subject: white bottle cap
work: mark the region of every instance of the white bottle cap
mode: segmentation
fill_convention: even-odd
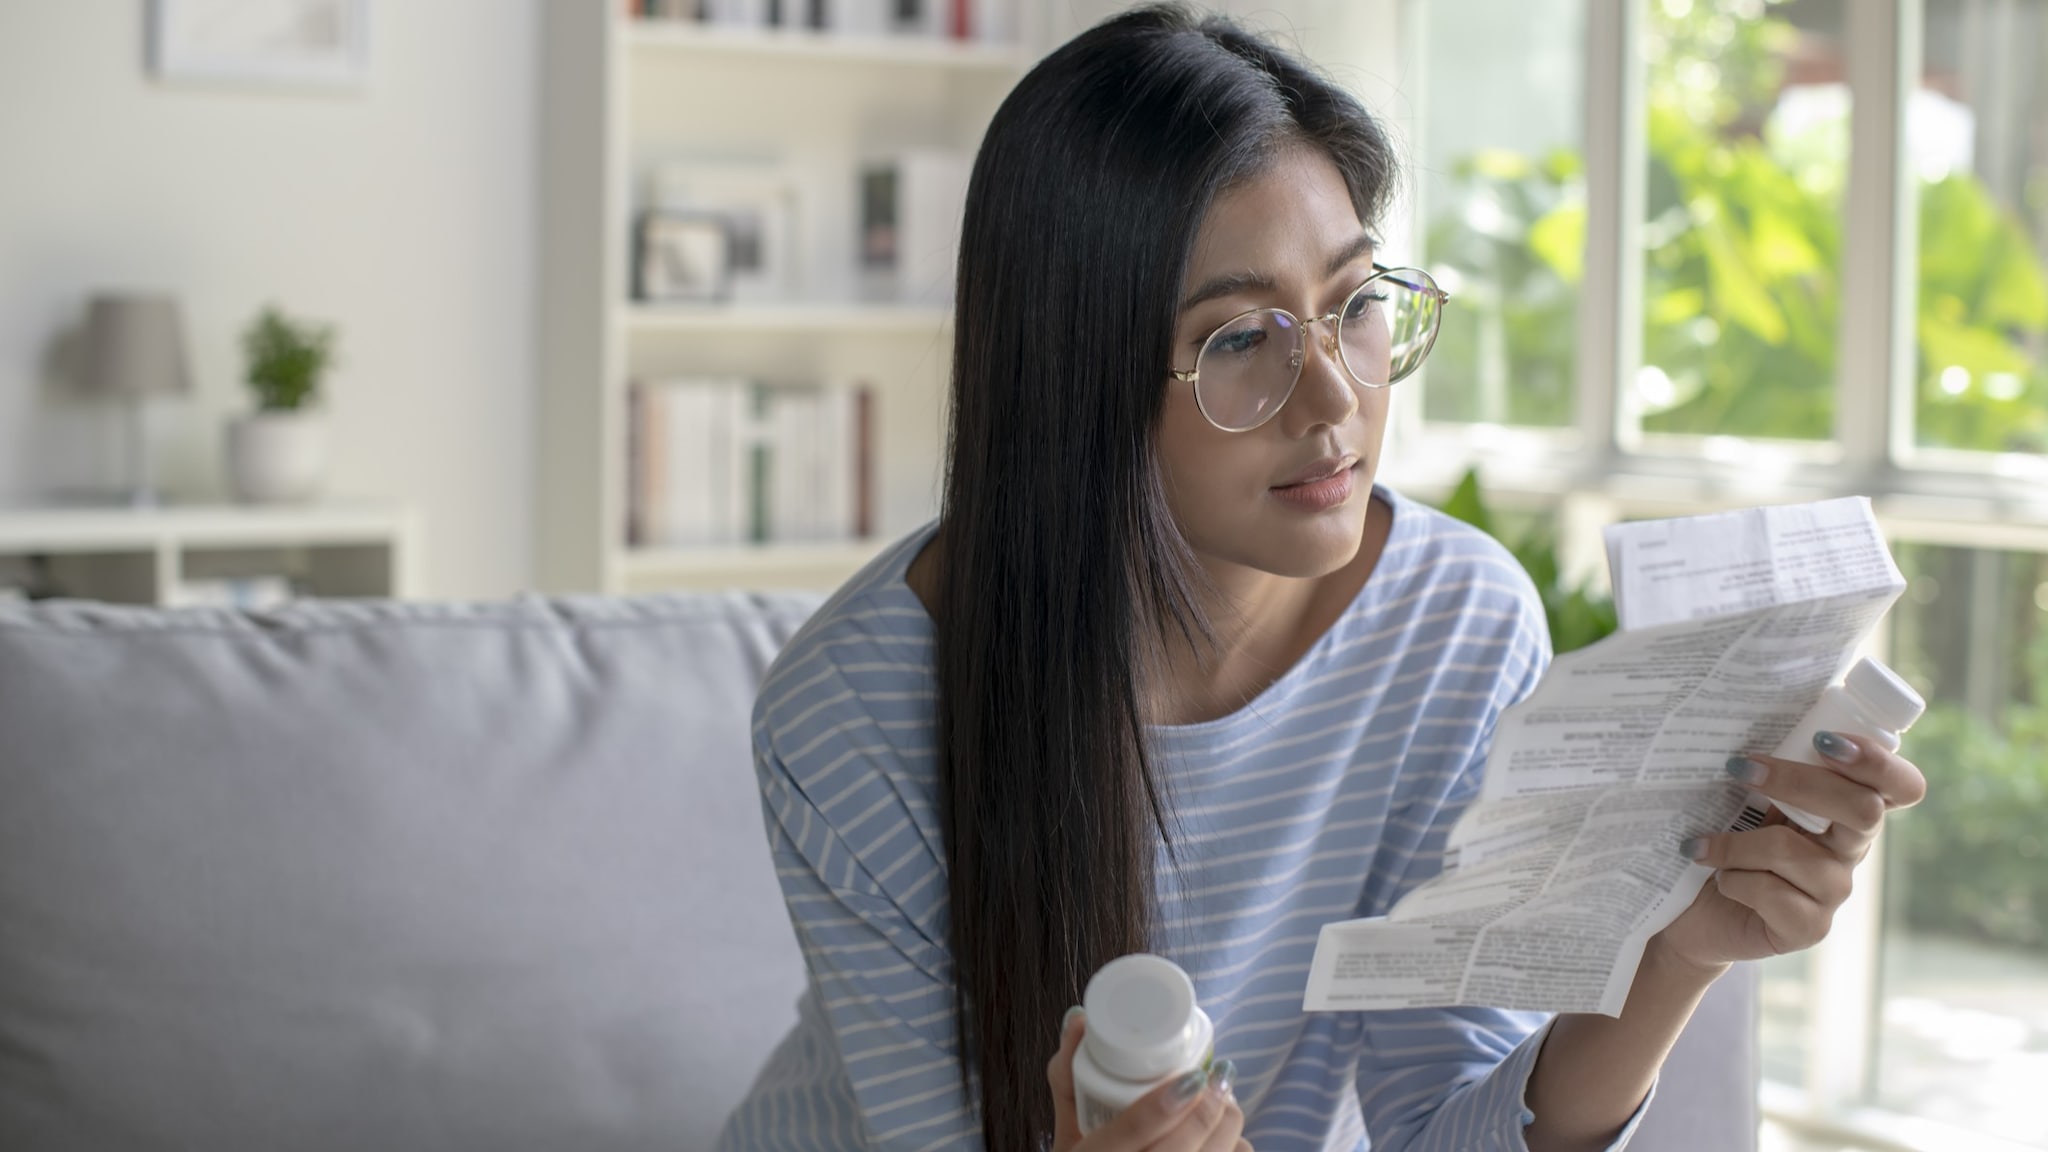
[[[1191,1067],[1203,1054],[1195,1049],[1203,1042],[1192,982],[1181,968],[1160,956],[1138,953],[1120,957],[1103,966],[1090,980],[1083,996],[1087,1025],[1085,1042],[1092,1057],[1109,1073],[1128,1080],[1143,1082]]]
[[[1851,669],[1844,681],[1844,687],[1869,713],[1871,717],[1889,731],[1902,732],[1911,726],[1925,711],[1926,703],[1916,691],[1893,671],[1873,659],[1863,658]]]

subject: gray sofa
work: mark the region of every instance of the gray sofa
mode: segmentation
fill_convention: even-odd
[[[133,1149],[640,1149],[701,1150],[790,1021],[804,974],[768,862],[748,759],[747,714],[759,674],[818,601],[802,595],[517,598],[477,605],[311,600],[260,613],[120,607],[73,601],[0,607],[0,1147],[15,1152]],[[1738,1152],[1754,1147],[1754,978],[1747,970],[1722,983],[1680,1045],[1636,1150]]]

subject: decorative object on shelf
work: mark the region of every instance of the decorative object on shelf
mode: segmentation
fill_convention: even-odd
[[[954,275],[965,197],[972,165],[972,154],[950,150],[915,148],[864,162],[859,175],[859,259],[863,295],[874,300],[933,305],[951,304],[954,293]]]
[[[152,0],[150,11],[150,60],[157,78],[175,82],[215,83],[339,91],[361,89],[368,76],[371,0]]]
[[[636,299],[648,302],[689,301],[710,302],[727,300],[731,293],[731,233],[724,214],[648,209],[641,214],[636,231],[633,290]]]
[[[164,501],[154,482],[149,408],[152,397],[182,395],[191,391],[179,303],[172,296],[155,294],[98,294],[89,302],[80,386],[86,394],[124,399],[128,409],[128,486],[120,501],[139,507],[156,506]]]
[[[237,498],[249,503],[298,503],[316,498],[324,482],[327,459],[326,415],[317,407],[322,379],[333,359],[335,335],[333,328],[290,319],[274,306],[266,306],[243,334],[243,348],[247,363],[246,380],[257,396],[257,412],[232,418],[228,428],[228,473]]]
[[[729,297],[737,301],[786,300],[801,294],[802,269],[798,265],[800,201],[795,178],[773,161],[688,160],[659,164],[648,175],[648,207],[660,211],[721,217],[726,229],[726,264]]]

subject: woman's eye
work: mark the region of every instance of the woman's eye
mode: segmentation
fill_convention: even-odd
[[[1355,319],[1365,314],[1370,310],[1376,310],[1384,305],[1389,298],[1384,292],[1358,293],[1353,297],[1344,314],[1344,319]]]
[[[1218,334],[1213,339],[1210,346],[1219,353],[1238,355],[1250,353],[1263,343],[1265,334],[1262,328],[1255,326]]]

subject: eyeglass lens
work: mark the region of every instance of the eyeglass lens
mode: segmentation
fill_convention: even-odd
[[[1246,429],[1260,424],[1289,397],[1306,356],[1304,327],[1292,316],[1279,310],[1260,310],[1240,317],[1218,330],[1204,345],[1197,362],[1197,400],[1210,420],[1227,429]],[[1418,276],[1379,275],[1361,286],[1338,313],[1336,349],[1344,367],[1359,383],[1374,387],[1389,385],[1411,373],[1427,352],[1440,306],[1438,297],[1416,282]]]

